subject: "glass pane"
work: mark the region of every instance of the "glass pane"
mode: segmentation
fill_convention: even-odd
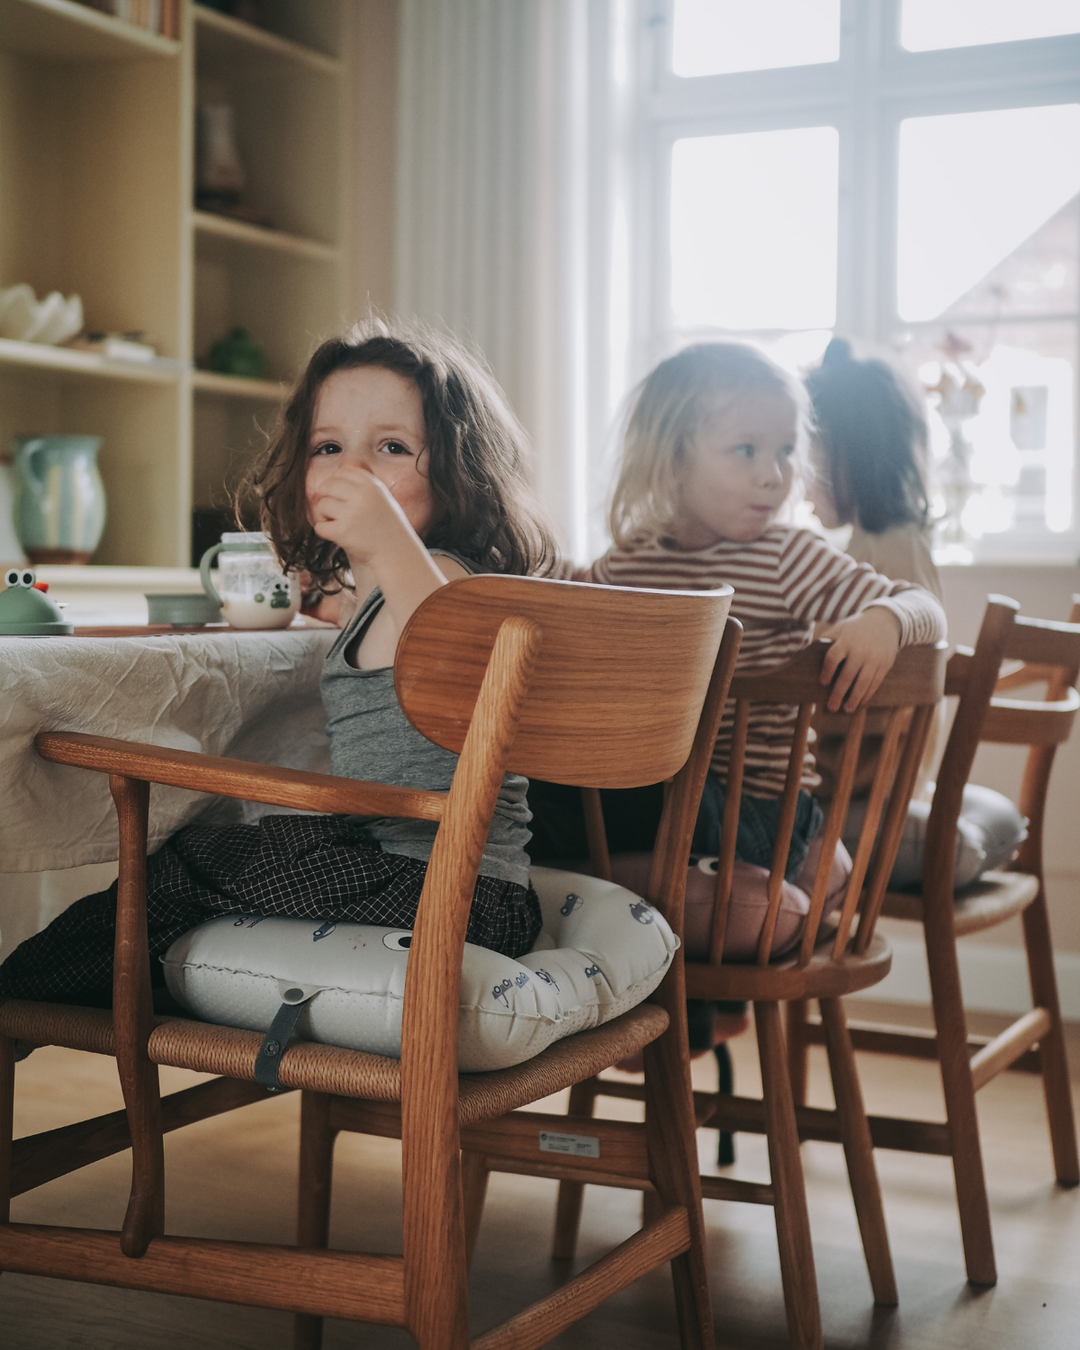
[[[1080,104],[961,114],[905,120],[900,129],[897,284],[899,316],[909,321],[935,318],[970,297],[972,303],[992,272],[1046,226],[1080,192]],[[1051,291],[1059,274],[1049,269],[1041,287]],[[981,304],[992,294],[984,285]]]
[[[1080,326],[1074,321],[1057,322],[956,325],[946,330],[936,325],[908,335],[905,357],[926,388],[930,406],[931,448],[937,510],[959,507],[960,529],[943,520],[940,541],[962,549],[965,541],[1005,532],[1027,535],[1068,530],[1073,524],[1073,480],[1076,437],[1075,394]]]
[[[941,320],[978,317],[994,320],[1027,316],[1074,315],[1077,311],[1080,297],[1080,196],[1075,196],[1030,235],[1013,251],[941,313]]]
[[[1063,35],[1080,32],[1080,0],[994,0],[902,0],[901,45],[909,51],[922,51]]]
[[[814,128],[681,139],[673,147],[671,209],[671,304],[676,323],[687,326],[710,326],[739,330],[828,328],[834,324],[836,304],[838,139],[835,127]]]
[[[690,77],[831,62],[839,58],[840,20],[840,0],[709,0],[673,0],[673,70],[677,76]]]

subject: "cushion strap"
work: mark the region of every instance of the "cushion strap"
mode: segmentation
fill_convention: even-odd
[[[313,994],[294,1002],[288,1001],[283,1002],[273,1020],[257,1056],[255,1068],[255,1080],[271,1091],[283,1091],[285,1086],[280,1082],[278,1073],[282,1057],[297,1021]]]

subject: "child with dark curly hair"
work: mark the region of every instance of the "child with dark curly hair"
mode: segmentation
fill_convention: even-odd
[[[252,479],[260,500],[261,522],[287,571],[305,571],[314,582],[356,596],[351,615],[326,658],[321,683],[334,775],[437,791],[449,789],[458,756],[433,744],[407,723],[393,685],[393,659],[399,635],[420,603],[449,580],[478,572],[527,573],[545,570],[553,555],[552,541],[529,500],[525,482],[526,439],[496,383],[479,362],[454,341],[430,332],[369,324],[319,346],[285,409],[281,423]],[[268,815],[255,825],[188,825],[147,861],[147,902],[151,957],[162,955],[175,939],[214,915],[237,912],[412,927],[437,826],[430,821],[342,816]],[[15,951],[0,968],[0,995],[96,1006],[110,1005],[117,886],[83,899]],[[466,940],[514,957],[530,950],[541,926],[540,909],[528,877],[526,779],[506,775],[481,862]],[[154,982],[162,985],[161,966],[153,960]]]

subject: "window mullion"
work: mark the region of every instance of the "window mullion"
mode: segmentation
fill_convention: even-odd
[[[840,133],[839,265],[836,330],[857,337],[876,340],[879,330],[878,260],[880,251],[877,152],[879,117],[878,78],[882,0],[844,0],[842,11],[842,62],[848,72],[846,110]]]

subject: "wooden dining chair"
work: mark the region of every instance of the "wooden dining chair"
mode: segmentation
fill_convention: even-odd
[[[935,1031],[854,1021],[850,1030],[855,1048],[940,1062],[947,1123],[872,1116],[870,1122],[875,1146],[952,1157],[968,1279],[977,1284],[996,1283],[996,1264],[974,1094],[1009,1067],[1042,1075],[1057,1182],[1066,1187],[1080,1184],[1080,1165],[1043,874],[1042,832],[1050,775],[1058,746],[1069,738],[1080,704],[1076,686],[1080,664],[1080,603],[1074,603],[1069,623],[1022,618],[1015,600],[991,596],[974,651],[960,650],[949,661],[945,692],[960,699],[939,770],[927,829],[923,879],[919,893],[888,892],[882,905],[885,915],[922,924],[929,970]],[[1028,833],[1012,863],[955,892],[953,881],[957,831],[963,795],[980,742],[1029,747],[1018,802],[1028,821]],[[1021,915],[1033,1007],[993,1039],[968,1034],[956,939],[985,930]],[[804,1099],[808,1045],[822,1043],[822,1025],[808,1018],[805,1003],[789,1006],[788,1034],[795,1099]],[[1046,685],[1044,700],[1019,700],[1002,695],[1038,684]],[[1001,677],[1002,662],[1021,663]]]
[[[700,1177],[704,1197],[774,1205],[790,1343],[799,1350],[821,1350],[823,1337],[799,1144],[800,1137],[816,1137],[822,1119],[834,1124],[843,1143],[875,1301],[894,1305],[897,1296],[872,1149],[841,997],[882,980],[891,966],[890,948],[874,931],[930,725],[944,685],[944,647],[906,648],[866,708],[851,715],[834,799],[827,816],[804,929],[795,949],[774,959],[771,955],[784,891],[784,876],[814,710],[827,695],[820,680],[826,644],[816,643],[786,666],[733,678],[734,724],[708,957],[686,960],[686,992],[692,999],[753,1001],[764,1100],[743,1099],[727,1093],[695,1093],[695,1126],[766,1133],[771,1177],[766,1184],[710,1175]],[[723,958],[733,883],[736,837],[747,729],[751,704],[798,705],[757,960],[737,962]],[[796,1122],[779,1006],[786,1000],[811,996],[822,999],[836,1105],[834,1112],[815,1112],[812,1122]],[[869,726],[882,736],[882,749],[868,804],[868,830],[855,856],[841,907],[826,917],[825,905],[864,730]],[[595,1077],[571,1089],[570,1112],[587,1119],[600,1097],[645,1099],[648,1119],[648,1094],[639,1084]],[[573,1256],[582,1208],[582,1184],[573,1178],[560,1185],[554,1255],[563,1259]],[[594,869],[602,874],[607,864],[597,803],[591,813]],[[488,1156],[483,1166],[498,1171],[499,1159]],[[686,1053],[668,1041],[662,1051]],[[875,850],[875,831],[880,823],[882,840]],[[656,1206],[646,1193],[646,1213]]]
[[[686,1033],[681,956],[677,955],[655,995],[608,1023],[559,1041],[526,1063],[496,1072],[459,1075],[457,1065],[458,990],[469,905],[503,774],[517,772],[590,785],[624,787],[672,778],[650,897],[679,932],[682,892],[696,807],[731,672],[730,641],[717,660],[732,589],[703,593],[648,592],[501,576],[478,576],[447,583],[417,609],[397,646],[395,685],[402,709],[422,734],[460,756],[449,794],[392,787],[69,733],[41,734],[38,753],[52,761],[108,773],[120,820],[120,876],[112,1011],[4,999],[0,1010],[0,1269],[291,1310],[297,1314],[297,1346],[318,1346],[323,1315],[407,1327],[422,1350],[540,1346],[646,1271],[671,1262],[683,1345],[713,1345],[697,1169],[692,1156],[692,1099],[682,1046]],[[309,1042],[293,1042],[279,1059],[279,1082],[301,1090],[300,1215],[296,1248],[166,1235],[163,1132],[264,1098],[255,1070],[263,1034],[152,1013],[145,908],[147,806],[150,782],[300,809],[346,814],[411,816],[438,822],[408,960],[400,1060]],[[635,1234],[552,1294],[478,1338],[469,1339],[461,1149],[545,1161],[540,1136],[552,1117],[517,1110],[656,1042],[667,1048],[648,1050],[649,1121],[638,1127],[587,1122],[597,1157],[559,1157],[559,1175],[598,1176],[655,1192],[658,1213]],[[115,1055],[127,1111],[11,1143],[14,1039]],[[342,1129],[402,1138],[403,1256],[327,1250],[332,1141]],[[132,1188],[121,1232],[10,1223],[8,1198],[126,1147],[132,1148]],[[157,1080],[161,1063],[218,1076],[161,1100]]]

